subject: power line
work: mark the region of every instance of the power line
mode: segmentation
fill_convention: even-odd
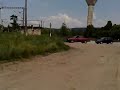
[[[9,7],[5,6],[3,7],[2,5],[1,9],[24,9],[24,7]]]
[[[1,9],[22,9],[23,11],[23,27],[24,25],[24,9],[26,8],[22,7],[11,7],[4,6],[0,7],[0,19],[2,23],[1,13]]]

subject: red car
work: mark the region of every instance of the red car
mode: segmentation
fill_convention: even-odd
[[[67,42],[77,42],[86,43],[90,41],[90,38],[87,38],[79,36],[75,36],[71,38],[67,38]]]

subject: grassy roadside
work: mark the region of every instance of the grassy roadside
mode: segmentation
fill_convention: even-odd
[[[38,55],[42,55],[48,53],[50,53],[66,50],[70,49],[68,48],[70,47],[66,46],[62,40],[63,39],[61,39],[57,37],[51,37],[50,39],[50,37],[46,35],[38,36],[25,36],[18,33],[0,33],[0,61],[4,61],[5,59],[5,61],[14,60],[16,59],[27,58],[31,56]]]

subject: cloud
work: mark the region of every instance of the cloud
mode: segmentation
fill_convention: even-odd
[[[97,27],[102,27],[106,25],[107,21],[105,20],[100,19],[96,19],[95,21],[94,19],[94,26]]]
[[[70,15],[60,13],[58,14],[53,16],[45,17],[41,17],[44,22],[45,22],[45,26],[49,27],[49,23],[52,23],[52,27],[56,28],[60,28],[63,22],[65,22],[69,28],[78,27],[82,27],[83,25],[82,21],[79,20],[75,18],[68,16]],[[34,24],[38,24],[41,22],[36,21],[32,21],[29,23]]]
[[[50,23],[52,23],[52,27],[55,28],[60,28],[63,22],[65,22],[69,28],[82,27],[86,27],[87,21],[86,17],[82,17],[80,20],[76,18],[70,16],[66,14],[59,13],[59,14],[51,16],[45,17],[40,17],[43,22],[44,20],[44,25],[45,27],[49,27]],[[103,27],[106,23],[108,21],[104,20],[97,18],[96,14],[94,12],[93,15],[93,25],[96,27]],[[31,24],[35,25],[39,25],[40,23],[40,21],[29,21],[30,26]]]
[[[101,27],[105,26],[105,25],[107,21],[108,20],[105,20],[98,18],[95,12],[93,12],[93,25],[96,27]]]
[[[46,21],[51,22],[53,23],[54,27],[60,27],[63,22],[65,22],[66,23],[68,27],[81,27],[82,26],[82,22],[79,20],[75,18],[71,17],[66,14],[60,14],[62,13],[59,14],[55,16],[51,16],[47,18],[46,17]]]

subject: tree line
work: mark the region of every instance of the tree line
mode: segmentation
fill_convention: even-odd
[[[66,23],[62,23],[62,25],[60,29],[56,29],[52,28],[53,29],[49,28],[43,28],[41,27],[42,34],[47,34],[52,33],[52,35],[55,35],[63,37],[67,37],[71,36],[80,35],[86,37],[96,38],[105,37],[112,37],[114,39],[120,39],[120,25],[112,24],[112,21],[108,21],[106,25],[104,27],[96,28],[92,25],[88,26],[82,30],[78,28],[75,29],[71,29],[67,27]],[[17,24],[18,18],[19,17],[15,15],[11,15],[10,18],[11,22],[12,21],[8,27],[4,27],[3,25],[0,25],[0,28],[2,32],[6,32],[4,31],[11,32],[15,32],[20,31],[20,27],[18,23]]]
[[[104,27],[96,28],[92,25],[88,26],[87,27],[86,29],[82,30],[76,30],[78,31],[72,30],[68,28],[67,27],[65,24],[63,24],[60,30],[62,36],[69,36],[80,35],[86,37],[96,38],[105,37],[112,37],[114,39],[120,39],[120,25],[119,25],[114,24],[113,26],[112,21],[108,21],[106,25]]]
[[[120,39],[120,25],[116,25],[116,24],[113,25],[111,21],[108,21],[106,25],[104,27],[98,28],[94,28],[94,26],[93,25],[89,26],[87,26],[87,28],[84,34],[84,36],[89,37],[99,38],[102,37],[112,37],[114,39]]]

